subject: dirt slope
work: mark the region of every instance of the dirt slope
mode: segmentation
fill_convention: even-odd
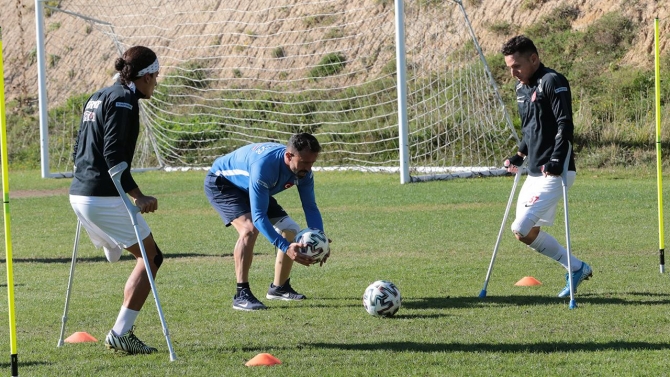
[[[604,14],[615,11],[621,12],[636,23],[639,31],[634,43],[634,47],[624,59],[625,64],[650,66],[653,61],[653,21],[657,16],[661,21],[661,51],[666,52],[669,47],[667,43],[670,38],[670,6],[667,1],[655,0],[580,0],[566,1],[544,0],[463,0],[464,4],[479,40],[486,53],[495,52],[509,35],[500,35],[490,31],[490,25],[508,22],[517,29],[513,33],[551,13],[557,7],[564,4],[576,6],[581,12],[572,26],[577,29],[585,28]],[[10,100],[20,96],[34,99],[37,95],[37,67],[35,63],[35,13],[33,0],[0,0],[0,26],[2,27],[5,86],[6,95]],[[211,9],[226,12],[235,7],[243,9],[262,8],[277,4],[276,0],[236,0],[232,1],[211,1],[207,2]],[[87,55],[97,47],[83,39],[70,42],[76,47],[67,58],[79,61],[85,60]],[[159,5],[151,9],[162,12],[170,12],[181,6],[192,6],[190,2],[171,0],[140,1],[144,4],[155,3]],[[95,82],[107,80],[107,72],[102,72],[99,77],[92,75],[88,79]],[[303,13],[318,10],[317,6],[306,5],[305,9],[291,11]],[[359,14],[360,20],[375,19],[376,14]],[[281,25],[288,29],[300,29],[301,25]],[[350,7],[353,3],[344,1],[339,5],[331,6]],[[364,3],[377,4],[382,0],[364,0]],[[234,61],[221,62],[229,67],[235,65]],[[203,13],[202,20],[208,20],[211,14]],[[63,83],[73,82],[66,77],[60,77]],[[98,0],[97,3],[108,2],[112,4],[117,3],[103,0]],[[274,17],[271,13],[257,17]],[[53,17],[66,17],[62,14]]]

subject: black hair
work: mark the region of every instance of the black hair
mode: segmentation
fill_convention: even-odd
[[[115,64],[115,68],[119,73],[121,81],[126,85],[136,79],[138,72],[154,63],[158,56],[149,48],[142,46],[134,46],[125,51],[122,57],[116,59]]]
[[[514,37],[513,37],[502,45],[501,52],[504,56],[508,56],[517,53],[528,56],[534,53],[538,55],[538,51],[532,40],[524,35],[519,35]]]
[[[309,152],[318,153],[321,151],[321,147],[317,139],[312,135],[308,133],[299,133],[291,136],[287,144],[288,148],[297,151],[295,152],[300,152],[304,150],[308,150]]]

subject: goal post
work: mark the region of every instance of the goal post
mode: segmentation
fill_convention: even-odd
[[[464,176],[502,174],[501,162],[515,147],[517,136],[460,0],[436,1],[368,0],[354,4],[345,0],[277,0],[270,3],[246,1],[185,0],[174,3],[163,0],[70,0],[52,1],[36,0],[38,64],[44,72],[39,82],[44,177],[67,176],[72,170],[72,144],[77,133],[82,104],[91,93],[112,83],[114,59],[132,45],[143,45],[155,50],[162,65],[153,99],[141,101],[141,132],[134,163],[134,169],[187,169],[208,167],[215,158],[247,143],[267,141],[285,142],[293,132],[312,132],[323,145],[318,168],[400,173],[401,183]]]

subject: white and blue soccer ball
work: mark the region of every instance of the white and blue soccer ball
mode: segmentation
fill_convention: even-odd
[[[365,309],[370,315],[384,317],[391,317],[401,308],[401,295],[399,290],[392,282],[384,280],[378,280],[369,285],[366,289],[363,296],[363,304]]]
[[[294,242],[306,244],[307,246],[301,249],[301,252],[313,258],[318,262],[322,260],[329,252],[329,242],[327,237],[323,231],[317,228],[309,228],[309,227],[300,231],[296,236]]]

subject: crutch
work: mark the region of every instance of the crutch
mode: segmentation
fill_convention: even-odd
[[[571,267],[571,246],[569,222],[568,205],[568,198],[567,193],[568,189],[567,182],[567,176],[572,147],[568,141],[568,151],[561,176],[562,184],[565,223],[566,245],[568,263],[568,280],[570,292],[570,298],[569,309],[573,309],[577,307],[577,304],[574,297],[574,292],[573,279]]]
[[[487,287],[492,271],[492,270],[499,246],[509,213],[514,197],[518,183],[522,174],[523,164],[519,166],[515,175],[514,181],[508,201],[502,222],[495,245],[493,251],[493,253],[488,269],[483,287],[484,288],[480,291],[479,298],[484,298],[487,294]]]
[[[70,296],[73,282],[76,261],[81,229],[81,223],[78,219],[76,230],[71,264],[66,295],[64,311],[62,318],[62,323],[60,332],[60,336],[58,342],[57,347],[60,347],[64,345],[64,341],[63,338],[65,330],[65,326],[67,321],[67,312],[68,314]]]
[[[136,216],[141,211],[138,207],[131,203],[127,195],[123,189],[120,182],[122,172],[128,168],[128,164],[125,162],[121,162],[113,167],[108,171],[117,190],[126,207],[131,219],[141,252],[144,261],[145,269],[151,288],[161,322],[163,333],[166,339],[170,355],[170,361],[176,360],[176,355],[173,349],[166,322],[163,313],[155,284],[143,242],[140,235]]]

